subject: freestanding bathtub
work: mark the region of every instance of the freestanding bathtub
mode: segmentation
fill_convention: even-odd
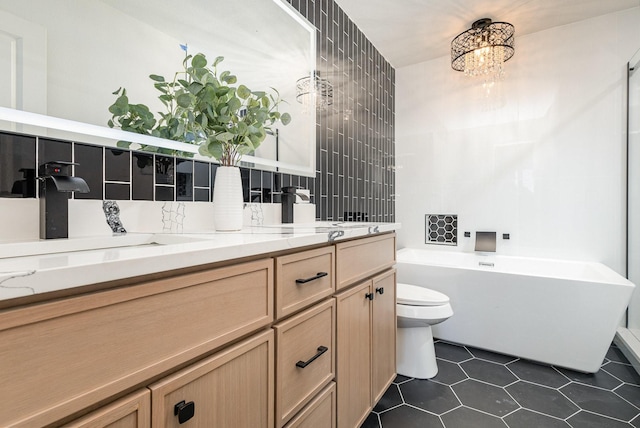
[[[630,299],[635,285],[601,263],[568,261],[405,248],[397,252],[397,268],[398,282],[420,285],[449,295],[454,314],[449,320],[432,327],[434,337],[461,344],[590,373],[598,371]]]

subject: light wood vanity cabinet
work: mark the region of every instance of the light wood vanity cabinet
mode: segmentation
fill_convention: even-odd
[[[396,253],[395,234],[384,234],[370,237],[343,242],[336,244],[336,289],[339,290],[343,289],[396,264]]]
[[[203,271],[65,299],[0,311],[0,366],[2,375],[0,385],[0,421],[3,426],[29,427],[45,426],[133,388],[146,386],[148,381],[244,336],[269,326],[273,320],[273,259],[265,259]]]
[[[323,390],[300,412],[284,427],[286,428],[336,428],[336,393],[335,382],[332,382]]]
[[[192,365],[150,386],[152,394],[152,427],[238,427],[273,428],[274,354],[273,331],[268,330],[202,361]]]
[[[318,249],[303,251],[288,255],[276,257],[276,279],[275,283],[276,289],[276,318],[279,319],[292,314],[299,310],[317,302],[326,297],[330,296],[335,290],[335,249],[332,245]]]
[[[395,235],[383,235],[370,238],[337,244],[338,286],[342,283],[342,290],[335,297],[337,304],[337,369],[336,373],[337,389],[337,428],[348,428],[359,427],[395,377],[396,373],[396,297],[396,280],[395,269],[387,269],[395,263]],[[373,262],[361,260],[350,262],[364,256],[371,256],[379,264],[377,270]],[[349,284],[366,277],[370,277],[349,289]]]
[[[337,366],[338,428],[360,427],[375,404],[382,396],[396,375],[396,361],[395,350],[396,330],[395,269],[392,269],[336,295],[337,307]]]
[[[303,312],[275,325],[277,350],[276,355],[277,376],[276,387],[276,426],[280,428],[308,403],[311,399],[333,380],[335,373],[335,303],[332,299],[328,299]]]
[[[359,285],[341,293],[336,296],[337,306],[337,345],[338,349],[337,368],[338,424],[338,428],[355,427],[359,426],[369,412],[371,404],[371,356],[372,342],[370,330],[371,322],[371,303],[367,297],[371,292],[371,281],[367,281]]]
[[[279,254],[273,257],[172,276],[0,311],[1,425],[16,427],[48,426],[130,428],[154,427],[305,428],[357,428],[395,375],[395,273],[388,268],[395,263],[395,234],[385,234]],[[365,296],[375,294],[373,302]]]
[[[371,327],[372,347],[371,351],[372,361],[372,406],[380,400],[396,375],[396,334],[397,330],[396,301],[396,272],[394,268],[372,278],[372,289],[375,297],[372,303],[372,316]]]
[[[65,424],[65,428],[93,428],[97,427],[112,428],[143,428],[149,426],[151,417],[150,392],[147,388],[116,401],[97,410],[71,423]]]

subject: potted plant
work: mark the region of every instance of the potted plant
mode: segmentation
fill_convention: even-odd
[[[126,130],[197,144],[202,155],[216,158],[222,164],[217,169],[214,190],[214,219],[217,230],[236,230],[241,228],[243,201],[240,175],[237,165],[243,155],[254,151],[264,140],[271,126],[278,121],[287,126],[291,119],[289,113],[280,113],[277,108],[282,101],[277,90],[272,88],[272,92],[254,91],[241,84],[236,86],[237,78],[228,71],[218,72],[218,65],[225,59],[218,56],[210,66],[204,54],[199,53],[194,56],[187,55],[183,62],[183,70],[176,73],[173,80],[169,82],[159,75],[151,75],[154,85],[161,93],[159,98],[168,110],[160,114],[161,118],[157,122],[145,105],[129,103],[125,88],[113,93],[119,97],[109,109],[113,116],[108,126],[118,126]]]

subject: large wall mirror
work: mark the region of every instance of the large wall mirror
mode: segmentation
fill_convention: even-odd
[[[158,74],[170,78],[181,68],[185,53],[180,45],[186,45],[189,54],[204,53],[211,62],[217,55],[226,58],[218,69],[229,70],[238,77],[238,82],[256,90],[276,88],[285,102],[279,110],[291,113],[292,121],[288,126],[277,125],[278,135],[268,136],[253,156],[245,156],[244,161],[256,167],[310,176],[315,176],[315,114],[296,101],[296,80],[311,74],[315,68],[315,28],[284,0],[187,0],[180,2],[165,0],[0,0],[0,125],[2,129],[29,132],[35,120],[51,136],[112,145],[122,137],[111,138],[106,125],[110,115],[107,108],[116,100],[113,91],[125,86],[131,102],[147,104],[153,112],[164,111],[149,75]],[[42,125],[42,115],[22,122],[11,113],[28,112],[90,125],[87,131],[73,131],[92,135],[82,138],[67,135],[69,131],[55,130],[57,125]]]

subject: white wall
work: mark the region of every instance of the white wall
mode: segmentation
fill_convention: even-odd
[[[640,7],[524,36],[516,36],[516,54],[506,65],[507,75],[487,98],[479,82],[451,69],[449,56],[398,69],[396,75],[396,105],[397,219],[403,225],[399,233],[399,245],[473,252],[473,238],[463,238],[463,231],[487,230],[510,234],[511,240],[499,240],[496,252],[506,254],[601,261],[624,274],[625,241],[626,63],[640,46]],[[424,215],[428,214],[458,214],[459,244],[454,248],[425,245]]]

